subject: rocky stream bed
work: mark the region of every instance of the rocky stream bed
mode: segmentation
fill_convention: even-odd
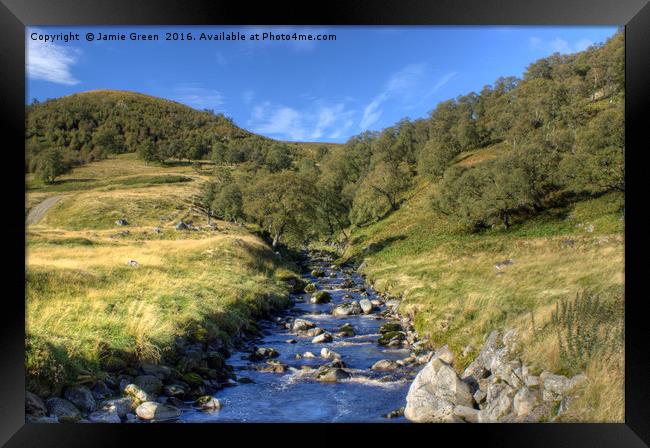
[[[454,368],[454,356],[447,346],[431,350],[418,336],[409,320],[396,314],[399,301],[376,293],[353,268],[333,265],[330,258],[312,253],[305,266],[303,281],[291,296],[292,306],[271,319],[260,321],[258,335],[240,338],[233,348],[180,343],[174,365],[142,365],[139,369],[127,368],[89,387],[77,386],[66,388],[61,395],[44,400],[27,391],[26,420],[36,422],[103,422],[107,423],[156,421],[201,422],[527,422],[551,420],[566,410],[572,397],[570,392],[586,379],[584,375],[568,378],[546,372],[536,375],[516,358],[517,332],[491,333],[473,361],[460,376]]]

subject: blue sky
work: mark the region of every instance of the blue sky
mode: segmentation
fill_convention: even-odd
[[[501,76],[521,76],[531,62],[555,52],[572,53],[604,41],[616,32],[615,27],[237,27],[32,27],[27,30],[27,80],[26,103],[35,98],[42,100],[94,89],[116,89],[134,91],[174,100],[198,109],[210,108],[231,117],[239,126],[270,137],[287,140],[341,142],[365,130],[378,130],[391,125],[403,117],[418,118],[426,116],[440,101],[481,89]],[[265,32],[314,34],[336,34],[336,41],[164,41],[164,35],[167,31],[194,34],[238,31],[246,35]],[[46,43],[30,38],[34,34],[79,33],[81,41]],[[85,41],[86,32],[127,33],[127,41]],[[130,32],[160,34],[161,41],[129,41]]]

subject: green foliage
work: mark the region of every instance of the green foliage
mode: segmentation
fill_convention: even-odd
[[[57,177],[65,173],[68,169],[64,163],[61,153],[54,149],[48,149],[41,152],[35,160],[35,172],[40,179],[47,183],[53,183],[56,178]]]
[[[606,301],[592,292],[587,291],[577,295],[573,301],[565,299],[558,302],[551,318],[551,325],[557,333],[561,363],[564,370],[568,373],[573,374],[584,371],[588,363],[598,355],[612,356],[621,347],[624,335],[623,328],[623,306],[622,301]]]

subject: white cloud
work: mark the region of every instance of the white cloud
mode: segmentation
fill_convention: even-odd
[[[593,41],[586,39],[582,39],[572,44],[566,40],[558,37],[550,40],[545,40],[535,36],[534,36],[529,39],[529,45],[532,50],[553,53],[558,53],[567,54],[584,50],[593,45]]]
[[[222,93],[214,89],[204,87],[197,85],[182,85],[175,88],[171,95],[172,99],[198,109],[216,109],[224,104],[224,97]]]
[[[35,80],[42,80],[60,84],[71,85],[79,84],[80,81],[73,76],[71,72],[71,68],[77,61],[80,52],[79,50],[52,43],[46,43],[29,39],[27,43],[26,70],[28,77]]]
[[[269,101],[257,104],[253,107],[248,125],[254,132],[285,139],[299,141],[321,139],[326,136],[333,139],[340,138],[346,130],[352,126],[355,111],[347,109],[344,103],[326,103],[318,100],[314,108],[298,109],[283,105],[273,105]]]

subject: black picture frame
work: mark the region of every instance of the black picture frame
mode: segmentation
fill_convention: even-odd
[[[4,150],[2,154],[5,220],[2,241],[10,246],[4,261],[0,334],[0,442],[12,447],[39,446],[114,446],[125,441],[129,447],[154,438],[175,443],[223,443],[227,433],[232,443],[238,440],[250,442],[251,436],[288,443],[302,443],[305,436],[311,444],[342,443],[351,432],[388,443],[441,443],[447,437],[453,443],[491,445],[503,447],[596,446],[636,447],[650,445],[650,361],[650,356],[645,345],[649,335],[643,304],[643,256],[647,245],[642,218],[644,193],[642,153],[649,146],[643,111],[649,107],[650,6],[643,0],[546,0],[542,2],[507,0],[494,1],[444,0],[433,1],[411,0],[392,1],[384,0],[315,3],[290,1],[248,2],[157,0],[136,1],[30,0],[0,0],[0,127]],[[24,424],[24,280],[25,228],[18,216],[24,212],[24,157],[19,149],[24,147],[25,99],[25,25],[110,25],[114,24],[170,25],[209,24],[233,24],[450,25],[624,25],[626,46],[626,224],[625,228],[626,300],[626,367],[625,424],[383,425],[332,425],[325,428],[308,425],[199,425],[100,425],[88,424],[64,425]]]

